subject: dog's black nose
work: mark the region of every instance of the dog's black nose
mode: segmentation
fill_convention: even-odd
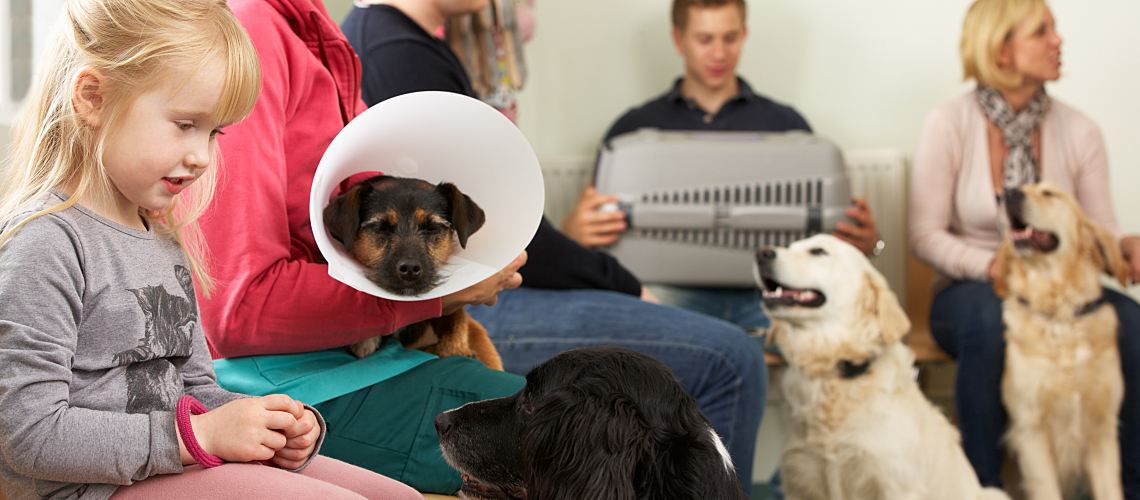
[[[443,438],[450,431],[453,426],[452,421],[452,417],[450,416],[450,412],[444,412],[436,416],[435,421],[435,426],[438,437]]]
[[[761,263],[765,262],[769,262],[775,260],[777,256],[776,250],[771,247],[764,247],[756,251],[756,260]]]
[[[422,267],[419,261],[411,259],[405,259],[399,261],[397,264],[398,273],[400,278],[407,281],[413,281],[419,279],[422,272]]]
[[[1020,205],[1024,201],[1025,197],[1024,193],[1018,188],[1006,188],[1004,191],[1004,199],[1009,206],[1015,206]]]

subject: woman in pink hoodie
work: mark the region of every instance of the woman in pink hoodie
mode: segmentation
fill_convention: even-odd
[[[513,394],[525,384],[521,377],[487,369],[474,360],[458,357],[438,359],[388,342],[374,355],[358,360],[343,347],[467,305],[493,303],[500,289],[517,287],[522,280],[517,271],[525,257],[484,282],[444,298],[415,302],[395,302],[364,294],[330,278],[310,227],[308,203],[311,185],[319,160],[335,135],[366,107],[360,96],[361,71],[358,59],[319,0],[230,0],[230,6],[251,37],[262,66],[262,93],[247,119],[227,129],[219,141],[226,164],[213,203],[201,223],[210,252],[217,286],[211,297],[199,297],[205,329],[214,358],[220,383],[230,389],[256,395],[281,392],[319,408],[328,425],[322,453],[383,473],[426,492],[455,493],[461,478],[441,458],[433,423],[436,414],[471,401]]]

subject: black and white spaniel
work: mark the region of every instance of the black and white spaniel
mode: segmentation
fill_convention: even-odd
[[[469,499],[626,499],[695,500],[745,498],[728,453],[693,398],[686,393],[665,365],[647,356],[621,348],[592,348],[567,351],[534,368],[527,376],[527,386],[513,396],[472,403],[436,416],[436,426],[445,459],[463,474],[464,483],[460,496]]]

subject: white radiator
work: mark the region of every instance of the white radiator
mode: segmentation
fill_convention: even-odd
[[[875,267],[883,274],[900,301],[906,301],[906,273],[909,250],[907,234],[908,195],[909,190],[906,159],[902,152],[894,149],[857,149],[844,152],[853,194],[865,198],[870,205],[880,234],[886,245],[882,254],[873,260]]]
[[[907,223],[908,193],[906,159],[900,151],[892,149],[858,149],[844,152],[853,193],[868,200],[886,247],[882,254],[874,260],[874,265],[886,278],[900,300],[906,297],[906,268],[908,252]],[[582,190],[592,179],[596,157],[583,155],[549,156],[541,159],[546,193],[546,214],[553,224],[560,225],[563,217],[573,209]]]
[[[546,157],[540,159],[545,187],[545,213],[552,224],[560,227],[564,217],[574,209],[581,192],[591,182],[594,171],[595,161],[595,156],[573,155]]]

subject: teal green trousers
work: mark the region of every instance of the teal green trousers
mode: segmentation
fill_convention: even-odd
[[[460,475],[443,460],[434,424],[435,417],[440,413],[473,401],[507,396],[515,393],[525,385],[525,379],[519,376],[488,369],[478,361],[462,357],[448,357],[426,362],[402,374],[349,394],[315,405],[327,422],[327,434],[320,452],[325,455],[369,469],[409,485],[422,492],[453,494],[461,487]]]

